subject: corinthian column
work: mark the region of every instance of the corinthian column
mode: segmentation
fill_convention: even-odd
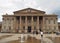
[[[25,18],[25,31],[27,34],[27,15]]]
[[[37,29],[39,33],[39,16],[37,16]]]
[[[32,27],[32,31],[31,31],[32,33],[34,29],[33,22],[33,17],[32,15],[31,23]]]
[[[21,15],[20,18],[20,27],[19,32],[21,33],[22,28],[21,27]]]
[[[44,22],[46,22],[46,21],[43,16],[42,25],[42,29],[40,29],[44,32],[47,30],[44,28],[45,24]]]

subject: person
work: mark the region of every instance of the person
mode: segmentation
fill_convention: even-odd
[[[37,30],[36,33],[37,34],[38,34]]]
[[[41,37],[43,37],[43,32],[41,32]]]
[[[35,30],[34,29],[33,34],[37,34],[39,33]]]

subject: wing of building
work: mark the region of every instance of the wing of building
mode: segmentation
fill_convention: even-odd
[[[45,13],[45,11],[41,11],[36,9],[31,8],[28,8],[24,9],[13,12],[15,14],[13,15],[7,15],[9,14],[3,15],[2,29],[1,32],[14,32],[23,33],[21,32],[28,33],[33,33],[34,31],[41,32],[39,31],[48,32],[57,32],[58,30],[58,24],[57,19],[58,21],[57,17],[58,16],[54,14],[50,14],[50,15]]]

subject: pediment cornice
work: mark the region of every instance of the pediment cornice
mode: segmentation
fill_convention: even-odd
[[[46,12],[35,9],[31,8],[27,8],[25,9],[24,9],[13,12],[15,14],[30,14],[28,13],[36,14],[40,14],[38,13],[44,14]]]

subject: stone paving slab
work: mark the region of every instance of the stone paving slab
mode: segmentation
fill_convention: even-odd
[[[0,33],[0,36],[7,35],[13,35],[13,36],[6,38],[5,38],[1,40],[0,39],[0,43],[5,43],[11,41],[18,40],[21,35],[22,34],[11,34],[13,33],[10,34],[6,33],[8,34],[4,33],[6,34],[2,33],[4,34]],[[44,36],[43,35],[45,43],[48,39],[48,41],[52,43],[53,42],[49,39],[44,37],[59,37],[60,37],[60,35],[52,34],[44,34]],[[40,40],[41,39],[41,35],[39,33],[38,35],[34,34],[24,34],[25,37],[29,36],[34,37],[35,37],[35,38]],[[51,41],[49,41],[49,40],[50,40]],[[48,42],[47,41],[47,43],[48,43]]]

